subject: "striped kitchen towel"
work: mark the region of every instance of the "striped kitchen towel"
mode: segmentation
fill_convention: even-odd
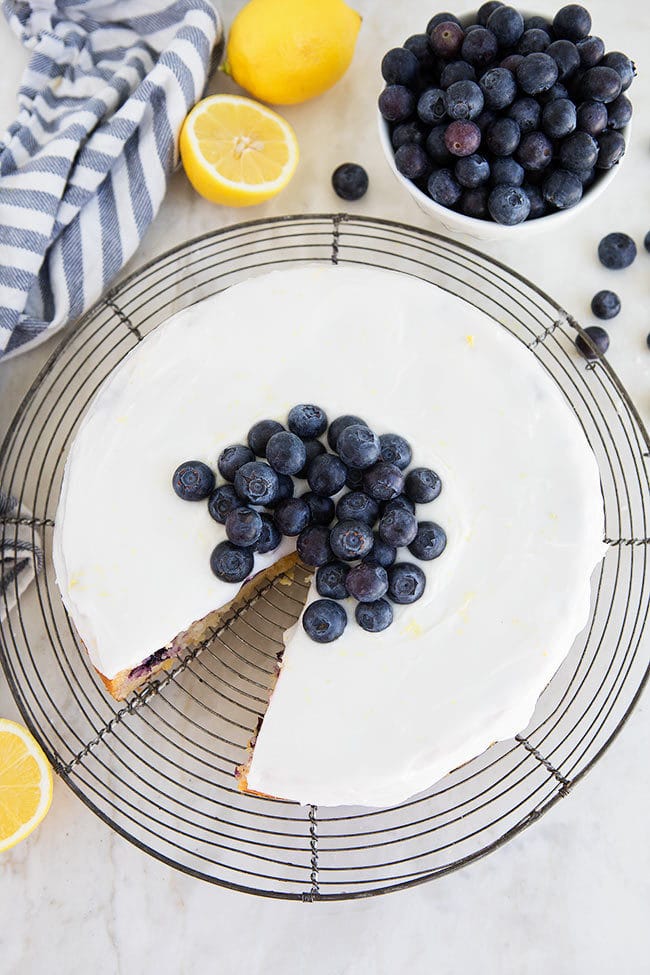
[[[0,139],[0,361],[47,338],[97,300],[135,250],[162,202],[168,179],[178,161],[178,135],[185,115],[204,92],[209,73],[222,48],[222,26],[214,7],[206,0],[3,0],[5,18],[31,54],[18,93],[19,115]],[[15,510],[15,503],[0,492],[0,619],[39,568],[42,552],[30,529],[9,532],[1,526],[8,513],[29,521],[29,512]]]

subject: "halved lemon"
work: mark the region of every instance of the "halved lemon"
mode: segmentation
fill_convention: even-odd
[[[50,806],[53,786],[51,768],[41,748],[27,729],[7,719],[0,719],[0,853],[7,850],[28,836],[44,818]]]
[[[275,112],[248,98],[229,95],[214,95],[200,101],[186,118],[180,135],[180,153],[186,173],[193,187],[203,196],[213,202],[236,207],[258,204],[274,196],[287,185],[294,173],[299,159],[298,142],[290,125]]]

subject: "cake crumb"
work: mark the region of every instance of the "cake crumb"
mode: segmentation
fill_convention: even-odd
[[[414,637],[418,637],[422,635],[423,630],[419,623],[415,620],[411,620],[405,627],[405,631]]]
[[[474,337],[473,335],[469,334],[467,335],[466,336],[466,342],[468,346],[473,347],[475,342]]]

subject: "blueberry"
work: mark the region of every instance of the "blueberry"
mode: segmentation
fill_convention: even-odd
[[[379,537],[376,533],[374,536],[374,544],[369,558],[385,568],[387,568],[395,562],[397,551],[395,547],[389,544]]]
[[[447,114],[452,120],[465,119],[474,119],[480,114],[484,106],[484,97],[481,88],[476,82],[468,80],[461,80],[449,85],[444,94],[444,103]]]
[[[379,438],[364,424],[354,424],[345,428],[341,433],[337,442],[336,449],[343,463],[350,467],[363,470],[373,465],[380,457],[380,447]]]
[[[569,4],[558,11],[553,20],[553,28],[557,37],[576,41],[588,36],[591,29],[591,16],[585,8],[577,4]]]
[[[622,91],[626,91],[632,83],[636,74],[636,68],[634,62],[624,54],[620,52],[610,52],[604,55],[601,64],[616,71],[621,79],[622,87]]]
[[[569,40],[561,39],[553,42],[546,50],[547,55],[553,58],[557,65],[558,69],[558,80],[561,82],[571,78],[576,72],[580,66],[580,55],[575,44]]]
[[[619,162],[625,152],[625,140],[622,134],[615,130],[606,130],[597,137],[598,151],[598,157],[596,165],[598,169],[605,170],[610,169]]]
[[[306,479],[309,467],[314,458],[324,453],[325,453],[325,445],[319,440],[303,440],[306,456],[305,463],[296,476],[300,478]]]
[[[493,62],[497,55],[498,45],[495,35],[487,28],[479,27],[470,32],[466,30],[466,35],[461,48],[462,59],[477,67],[486,67]]]
[[[626,268],[632,264],[636,257],[637,251],[634,241],[627,234],[620,232],[613,232],[603,237],[598,246],[598,256],[601,263],[608,269],[621,269]]]
[[[626,95],[622,94],[607,106],[608,128],[618,130],[623,128],[630,122],[632,115],[632,105]]]
[[[397,466],[384,461],[380,461],[364,473],[363,483],[364,491],[376,500],[387,501],[397,497],[402,493],[405,481],[403,473]]]
[[[547,203],[559,210],[566,209],[576,205],[582,197],[583,191],[583,184],[576,174],[562,169],[556,169],[545,178],[543,185],[543,195]]]
[[[426,30],[427,35],[430,35],[431,31],[441,23],[450,22],[456,23],[460,27],[460,21],[454,14],[447,12],[442,12],[435,15],[428,22]]]
[[[215,485],[215,477],[213,471],[204,463],[200,461],[188,461],[179,465],[174,472],[172,479],[173,489],[179,498],[188,501],[200,501],[205,499],[213,492]]]
[[[584,98],[608,104],[616,99],[622,91],[622,84],[620,74],[614,69],[606,66],[601,64],[587,70],[580,83],[580,95]]]
[[[262,522],[260,514],[252,508],[245,506],[234,508],[228,515],[225,524],[226,534],[230,542],[238,546],[246,547],[255,545],[259,538],[262,530]]]
[[[393,621],[393,612],[389,602],[383,598],[372,602],[359,602],[355,609],[355,618],[358,624],[363,630],[373,633],[380,632],[388,628]]]
[[[538,128],[541,118],[541,107],[537,101],[531,97],[524,97],[516,100],[509,108],[507,114],[511,118],[519,125],[522,134],[532,131]]]
[[[490,16],[494,11],[504,5],[500,0],[489,0],[479,7],[476,18],[478,25],[485,27]]]
[[[360,520],[372,527],[377,519],[379,512],[379,503],[360,491],[353,491],[343,495],[339,500],[336,506],[336,517],[340,520]]]
[[[252,573],[254,564],[254,557],[252,549],[237,546],[228,541],[223,541],[214,548],[210,558],[210,567],[215,576],[222,581],[229,583],[237,583],[242,582]]]
[[[243,500],[258,505],[266,505],[276,500],[279,488],[278,475],[269,465],[259,461],[253,461],[244,465],[236,472],[234,486],[238,496]]]
[[[490,109],[501,110],[509,106],[514,102],[517,92],[517,85],[513,72],[503,67],[496,67],[488,70],[480,79],[480,87],[483,93],[485,105]]]
[[[336,558],[346,561],[354,561],[363,558],[371,552],[374,542],[372,529],[365,522],[358,520],[344,520],[335,524],[330,533],[329,540],[331,549]]]
[[[321,407],[313,404],[300,404],[293,407],[289,412],[287,426],[292,433],[304,440],[316,439],[326,431],[328,423],[327,415]]]
[[[453,158],[446,146],[445,139],[446,125],[443,124],[435,126],[431,129],[426,141],[426,150],[431,160],[438,165],[445,165],[451,162]]]
[[[293,433],[286,431],[280,431],[272,436],[267,443],[266,452],[266,457],[271,467],[279,474],[293,475],[302,469],[306,461],[306,449],[301,439]]]
[[[476,219],[488,219],[487,201],[488,197],[488,191],[486,186],[481,186],[474,189],[465,190],[462,194],[459,205],[462,213],[467,216]]]
[[[577,121],[576,107],[573,102],[568,99],[558,99],[545,105],[542,114],[542,131],[552,139],[564,138],[576,129]]]
[[[388,569],[388,597],[397,604],[409,604],[414,602],[422,596],[426,585],[426,578],[421,568],[415,564],[403,562],[395,564]]]
[[[607,126],[608,116],[608,112],[607,108],[604,104],[593,101],[585,101],[580,104],[577,109],[577,127],[594,137],[601,133]]]
[[[441,88],[427,88],[420,96],[417,103],[417,113],[420,119],[427,124],[434,125],[438,123],[444,119],[446,112],[444,94]]]
[[[265,457],[266,448],[268,441],[272,435],[285,429],[278,421],[267,419],[258,422],[249,430],[247,440],[250,448],[257,457]]]
[[[295,488],[294,481],[290,475],[278,474],[278,489],[272,502],[269,502],[269,506],[276,506],[281,502],[289,499],[293,497]]]
[[[333,559],[333,554],[329,542],[330,531],[327,526],[312,524],[301,532],[297,540],[297,551],[300,558],[305,565],[317,567],[325,564]]]
[[[471,155],[478,149],[481,141],[481,131],[473,121],[457,120],[448,125],[445,134],[445,145],[451,154],[458,157]]]
[[[383,434],[379,437],[381,459],[395,465],[400,469],[403,470],[411,463],[412,453],[409,443],[402,437],[396,434],[391,433]]]
[[[582,335],[578,335],[575,341],[576,346],[588,360],[597,359],[599,355],[604,355],[607,351],[609,347],[609,337],[607,332],[600,326],[590,326],[584,329],[584,331],[591,341],[595,349],[586,341]]]
[[[559,82],[556,82],[549,90],[537,96],[541,104],[545,105],[559,99],[569,99],[569,94],[567,88]]]
[[[395,151],[403,145],[410,144],[420,145],[424,144],[428,130],[418,121],[412,119],[412,121],[400,123],[393,129],[391,137],[391,143]]]
[[[490,109],[486,109],[476,118],[475,122],[483,136],[491,124],[496,120],[497,116],[496,112]]]
[[[225,480],[233,482],[236,471],[244,464],[254,460],[255,456],[252,450],[247,446],[238,444],[225,448],[219,456],[217,463],[218,470]]]
[[[426,468],[414,468],[408,474],[405,481],[404,491],[408,499],[418,504],[428,503],[436,499],[439,495],[442,488],[442,484],[440,478],[433,470]]]
[[[494,187],[488,198],[488,209],[495,222],[505,225],[512,226],[520,223],[526,220],[530,212],[530,202],[528,196],[521,187],[501,185]]]
[[[549,20],[542,16],[536,15],[525,18],[524,23],[525,30],[536,29],[541,29],[546,31],[550,35],[552,31],[552,26]]]
[[[395,153],[395,164],[398,172],[410,179],[414,180],[424,175],[429,169],[429,161],[426,152],[421,146],[414,144],[401,145]]]
[[[456,178],[461,185],[467,188],[474,188],[486,182],[490,176],[490,167],[486,159],[482,156],[475,154],[468,157],[463,157],[458,160],[455,167],[455,174]]]
[[[524,176],[524,169],[511,155],[494,159],[491,166],[491,179],[493,186],[501,185],[520,186],[523,184]]]
[[[362,488],[363,476],[363,471],[352,468],[348,468],[345,482],[345,486],[352,490],[359,490]]]
[[[450,207],[454,206],[460,198],[463,190],[449,169],[440,169],[432,174],[429,178],[427,185],[428,193],[435,202],[443,206]]]
[[[335,512],[335,506],[333,500],[329,497],[324,497],[311,492],[307,492],[302,495],[302,499],[308,504],[310,511],[311,523],[319,525],[329,526],[334,518]]]
[[[429,34],[429,43],[434,53],[440,57],[448,59],[456,57],[459,53],[465,36],[463,29],[456,23],[452,21],[438,23]]]
[[[381,509],[382,515],[394,510],[405,510],[413,514],[416,512],[416,505],[414,501],[402,494],[394,498],[383,503]]]
[[[256,553],[265,554],[274,550],[281,544],[282,537],[280,532],[271,518],[266,514],[262,513],[260,516],[262,523],[260,535],[254,549]]]
[[[495,35],[498,44],[503,48],[510,48],[517,44],[524,32],[524,19],[520,12],[510,6],[503,5],[493,11],[488,19],[486,27]]]
[[[524,32],[517,45],[516,52],[522,55],[527,55],[531,53],[536,53],[543,52],[548,48],[551,43],[551,38],[548,32],[541,28],[527,28]]]
[[[236,508],[242,506],[243,503],[237,494],[233,485],[229,484],[225,484],[216,488],[210,496],[208,503],[208,511],[211,517],[219,523],[224,524],[229,513]]]
[[[509,156],[513,154],[519,145],[521,138],[521,131],[517,123],[512,119],[508,117],[500,117],[488,129],[486,135],[486,143],[487,147],[494,155],[501,156]]]
[[[646,251],[650,252],[650,231],[648,231],[645,236],[644,239],[644,247]]]
[[[450,87],[453,83],[464,80],[476,81],[476,72],[473,66],[466,61],[458,60],[445,65],[440,76],[440,87],[445,90]]]
[[[529,95],[537,95],[551,88],[558,78],[558,68],[555,60],[546,53],[533,53],[525,57],[522,63],[517,66],[516,73],[517,81],[522,90]]]
[[[438,558],[444,550],[447,543],[447,539],[445,531],[437,524],[430,521],[425,521],[418,523],[416,536],[409,546],[409,550],[417,559],[428,561]]]
[[[550,164],[553,156],[553,145],[546,135],[539,131],[533,131],[525,134],[522,138],[516,154],[517,161],[522,165],[525,170],[532,172],[540,171]]]
[[[616,293],[608,290],[601,290],[593,296],[591,303],[591,309],[593,314],[598,318],[602,320],[608,320],[614,318],[619,314],[621,307],[620,299]]]
[[[412,88],[418,84],[420,67],[417,57],[410,51],[402,47],[389,50],[384,56],[381,63],[381,74],[388,85],[395,84]]]
[[[366,170],[358,164],[348,162],[338,166],[332,174],[331,180],[334,191],[341,199],[348,201],[355,201],[364,196],[368,188],[369,182]]]
[[[596,177],[596,168],[584,170],[579,171],[574,174],[580,181],[584,191],[587,188],[593,183]]]
[[[431,71],[434,66],[434,58],[430,46],[427,34],[417,34],[411,36],[404,42],[403,47],[415,55],[422,70]]]
[[[314,493],[328,497],[337,493],[344,487],[347,471],[345,465],[338,457],[325,453],[315,458],[310,465],[307,478],[309,486]]]
[[[393,122],[397,122],[406,119],[413,114],[415,107],[415,96],[407,87],[400,85],[389,85],[382,92],[379,97],[378,102],[379,109],[382,116],[386,121]]]
[[[510,71],[514,74],[516,74],[516,70],[519,64],[523,62],[525,56],[517,53],[516,53],[508,55],[500,62],[499,66]]]
[[[347,615],[345,609],[337,602],[327,599],[320,599],[313,602],[305,609],[302,620],[303,627],[308,636],[317,643],[323,644],[332,642],[340,637],[344,631],[347,624]]]
[[[316,573],[315,581],[318,594],[323,597],[331,599],[340,600],[345,599],[348,595],[346,584],[346,579],[350,569],[348,565],[340,561],[333,561],[319,567]]]
[[[588,36],[577,41],[576,46],[579,54],[581,67],[586,68],[593,67],[601,61],[605,53],[605,46],[601,38],[596,36]]]
[[[343,430],[348,426],[355,424],[360,424],[365,425],[365,422],[360,417],[353,415],[342,415],[333,420],[329,427],[327,434],[327,440],[329,445],[332,450],[336,449],[338,438]]]
[[[292,498],[282,501],[274,510],[274,520],[277,527],[282,534],[291,537],[299,535],[311,522],[311,510],[309,504],[302,498]]]
[[[388,577],[386,569],[380,565],[371,561],[366,561],[350,569],[346,580],[346,584],[349,594],[360,602],[373,602],[383,597],[388,589]]]
[[[379,523],[378,532],[381,539],[388,544],[394,547],[402,547],[410,544],[417,535],[417,521],[415,515],[403,509],[398,508],[384,514]]]
[[[528,197],[530,204],[530,211],[528,219],[536,219],[545,215],[548,209],[540,187],[525,182],[522,187]]]

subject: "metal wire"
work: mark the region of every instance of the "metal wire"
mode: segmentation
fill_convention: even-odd
[[[339,214],[289,217],[243,224],[187,242],[135,272],[89,312],[46,364],[16,414],[0,453],[0,484],[35,513],[33,519],[0,519],[2,538],[15,539],[20,524],[44,535],[45,565],[35,584],[19,597],[16,609],[0,623],[0,651],[3,667],[23,717],[70,788],[109,825],[145,851],[193,876],[255,894],[308,901],[361,897],[402,888],[445,874],[494,850],[531,823],[569,791],[614,740],[634,706],[649,674],[648,648],[640,643],[650,606],[648,436],[622,385],[603,358],[588,362],[574,350],[578,325],[568,313],[523,277],[473,249],[429,232],[391,222]],[[590,623],[539,700],[531,725],[510,741],[501,742],[411,800],[389,809],[317,808],[240,794],[232,775],[265,708],[285,630],[299,614],[308,583],[306,574],[259,587],[254,597],[200,647],[122,705],[111,700],[97,680],[62,605],[52,573],[51,541],[65,458],[84,411],[103,380],[141,338],[172,313],[259,272],[311,261],[385,268],[429,281],[476,306],[521,341],[560,387],[583,428],[599,465],[605,507],[607,552],[594,587]]]

